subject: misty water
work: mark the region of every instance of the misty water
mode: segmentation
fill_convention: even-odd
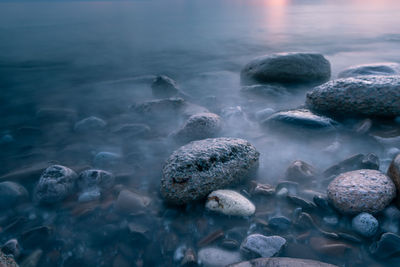
[[[356,133],[358,120],[345,120],[336,131],[305,133],[297,128],[267,129],[261,128],[255,113],[268,107],[276,111],[301,107],[305,102],[305,94],[313,87],[303,86],[271,98],[254,97],[241,93],[240,70],[257,56],[279,52],[315,52],[323,54],[331,63],[331,80],[342,70],[352,65],[381,62],[400,62],[400,3],[395,0],[314,0],[133,0],[122,1],[0,1],[0,168],[0,180],[21,183],[29,193],[29,200],[13,209],[2,208],[0,215],[0,240],[2,244],[15,237],[21,244],[21,255],[15,259],[20,264],[34,253],[40,253],[35,266],[180,266],[185,249],[190,247],[195,252],[204,247],[222,247],[223,239],[233,232],[256,233],[284,236],[289,242],[279,256],[313,259],[341,266],[393,266],[400,263],[398,258],[382,259],[369,255],[368,248],[375,240],[363,239],[359,242],[332,239],[340,245],[338,250],[320,251],[313,248],[307,235],[330,239],[316,229],[290,229],[282,233],[264,229],[269,217],[279,215],[290,217],[296,207],[274,197],[252,197],[247,183],[235,188],[251,199],[256,206],[256,214],[250,218],[234,218],[207,212],[202,202],[182,207],[166,205],[159,193],[163,164],[170,154],[183,144],[171,138],[171,134],[182,126],[186,118],[165,112],[159,121],[151,121],[133,113],[132,106],[154,99],[150,85],[157,75],[166,75],[177,81],[180,89],[189,96],[186,100],[221,116],[224,128],[219,136],[244,138],[253,144],[260,153],[260,166],[255,178],[258,183],[276,185],[285,180],[285,171],[293,160],[304,160],[320,172],[358,153],[373,153],[379,157],[380,170],[385,173],[396,151],[400,148],[400,126],[386,121],[376,124],[368,134]],[[43,169],[53,164],[60,164],[78,172],[96,166],[95,155],[100,152],[111,152],[120,157],[106,168],[115,175],[115,186],[97,201],[78,202],[77,192],[62,202],[51,206],[38,205],[34,200],[33,191]],[[151,202],[146,208],[127,212],[116,212],[115,207],[118,194],[124,188],[141,195]],[[74,131],[74,123],[90,116],[99,117],[107,123],[105,130],[79,134]],[[131,137],[118,130],[126,123],[145,123],[152,129],[144,136]],[[300,185],[297,193],[306,199],[314,193],[298,193],[312,190],[317,194],[326,194],[327,181],[318,180],[310,185]],[[327,226],[315,215],[316,223],[326,232],[347,231],[350,218],[343,218],[338,228]]]

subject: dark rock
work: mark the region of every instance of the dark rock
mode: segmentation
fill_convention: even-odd
[[[355,214],[363,212],[376,213],[384,209],[392,200],[396,194],[396,188],[392,181],[384,174],[376,170],[371,170],[363,169],[344,173],[335,178],[329,185],[327,191],[328,199],[340,212],[348,214]]]
[[[298,181],[304,183],[310,182],[310,180],[314,179],[317,173],[316,169],[312,166],[309,164],[305,162],[300,160],[296,160],[290,164],[285,173],[286,179],[291,180]]]
[[[115,178],[113,174],[109,172],[101,170],[95,169],[89,169],[91,170],[86,170],[80,173],[78,178],[77,180],[77,184],[80,190],[86,190],[90,188],[97,187],[101,189],[102,190],[107,190],[111,188],[114,184]]]
[[[243,254],[248,258],[267,257],[271,257],[277,255],[282,250],[286,243],[285,239],[279,236],[266,236],[259,234],[252,234],[247,237],[242,243],[240,249]]]
[[[175,151],[168,159],[163,168],[163,177],[161,181],[161,194],[167,202],[178,204],[183,204],[205,198],[210,193],[215,190],[236,184],[248,177],[258,168],[259,152],[248,142],[242,139],[230,138],[216,138],[191,142]]]
[[[1,247],[1,251],[6,255],[11,255],[16,259],[20,256],[21,252],[21,248],[17,240],[16,239],[12,239],[8,241]]]
[[[77,122],[74,126],[74,128],[75,132],[82,133],[90,133],[102,130],[106,127],[107,123],[103,120],[99,118],[94,116],[90,116]]]
[[[337,164],[330,167],[322,173],[326,177],[335,176],[345,172],[362,169],[369,169],[378,170],[379,168],[379,160],[378,158],[375,154],[371,153],[366,155],[362,154],[357,154],[346,159],[342,161]]]
[[[35,248],[39,247],[43,247],[47,245],[47,242],[50,238],[53,232],[53,229],[48,226],[39,226],[30,229],[22,233],[19,239],[21,243],[21,246],[25,249]]]
[[[0,253],[0,266],[3,267],[17,267],[19,266],[15,261],[13,257],[13,256],[4,255],[1,251]],[[28,266],[23,266],[26,267]]]
[[[396,254],[400,253],[400,236],[397,235],[393,233],[384,233],[379,240],[371,245],[369,249],[371,253],[375,256],[379,258],[388,258]]]
[[[315,88],[307,94],[307,98],[306,103],[309,108],[314,111],[322,114],[340,117],[349,117],[349,115],[354,117],[361,116],[395,117],[400,115],[400,76],[362,76],[355,78],[348,78],[333,80]]]
[[[265,184],[260,184],[254,181],[252,181],[252,185],[251,194],[258,195],[273,196],[271,195],[275,194],[275,187],[271,186],[273,185]]]
[[[228,266],[231,267],[286,267],[338,267],[335,265],[333,265],[314,260],[294,258],[278,257],[269,257],[265,258],[259,258],[248,261],[237,263]]]
[[[319,84],[329,80],[331,73],[330,63],[321,54],[311,53],[278,53],[257,58],[246,65],[241,72],[241,81],[245,84],[270,83],[295,84]]]
[[[159,98],[167,98],[175,96],[179,93],[179,89],[177,83],[172,79],[164,75],[160,75],[155,78],[151,85],[152,91],[153,96]]]
[[[74,193],[78,176],[74,171],[66,167],[59,165],[54,165],[47,168],[42,174],[37,185],[34,192],[35,199],[42,203],[50,204],[64,200],[68,196]]]
[[[338,74],[339,79],[340,78],[344,78],[361,76],[370,75],[399,75],[400,73],[400,64],[392,62],[385,62],[383,63],[365,64],[352,66],[344,70]]]
[[[399,208],[400,206],[400,163],[400,154],[398,154],[392,161],[388,169],[387,174],[391,179],[395,185],[397,190],[398,194],[396,198],[396,203]]]
[[[320,237],[314,237],[310,238],[310,247],[317,252],[326,255],[334,257],[337,257],[337,255],[345,255],[345,254],[353,249],[353,247],[345,243],[338,241],[324,238]]]
[[[284,96],[288,94],[286,88],[280,85],[268,84],[257,84],[255,85],[243,86],[240,92],[245,95],[251,97],[266,99],[272,99]]]
[[[286,217],[282,216],[273,216],[275,217],[271,217],[268,221],[268,226],[273,229],[276,229],[280,231],[284,231],[290,228],[291,224],[291,220]]]
[[[28,200],[29,196],[27,190],[21,185],[13,182],[7,181],[5,182],[1,182],[0,185],[0,209],[4,209],[11,208],[15,207],[15,206]]]
[[[367,118],[367,119],[362,120],[362,121],[355,125],[354,129],[356,133],[361,134],[367,134],[370,130],[372,126],[372,120]]]
[[[209,245],[215,241],[223,237],[224,237],[224,232],[220,229],[209,234],[200,240],[199,241],[197,244],[198,247],[201,247]]]

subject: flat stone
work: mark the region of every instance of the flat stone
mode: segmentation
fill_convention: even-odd
[[[242,253],[247,257],[253,258],[260,257],[271,257],[277,255],[282,249],[286,245],[286,240],[279,236],[266,236],[259,234],[252,234],[247,237],[242,243],[240,249]]]
[[[237,192],[232,190],[216,190],[209,194],[207,198],[207,201],[205,205],[206,209],[212,211],[231,216],[250,216],[254,214],[255,208],[254,204],[245,197]]]
[[[336,267],[338,266],[318,261],[306,259],[293,258],[281,257],[268,257],[266,258],[259,258],[248,261],[237,263],[228,266],[231,267],[285,267]]]
[[[327,195],[329,200],[333,205],[337,209],[341,212],[347,214],[355,214],[363,212],[376,213],[383,210],[392,200],[396,194],[396,190],[395,186],[388,176],[376,170],[371,170],[363,169],[344,173],[335,178],[329,185],[327,191]]]
[[[242,259],[240,253],[238,252],[226,250],[215,247],[206,247],[208,248],[203,248],[198,251],[198,260],[200,264],[205,267],[216,267],[225,266],[233,263],[240,262]]]

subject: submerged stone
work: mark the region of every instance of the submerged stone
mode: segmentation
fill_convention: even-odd
[[[205,205],[206,209],[226,215],[235,216],[250,216],[254,214],[255,208],[254,204],[242,195],[232,190],[216,190],[207,196],[207,201]]]
[[[247,237],[242,243],[240,248],[241,252],[249,258],[266,257],[272,257],[278,254],[282,249],[286,243],[285,239],[279,236],[266,236],[259,234],[252,234]]]
[[[344,78],[361,76],[370,75],[399,75],[400,73],[400,64],[392,62],[385,62],[381,63],[366,64],[351,66],[339,73],[338,76],[340,78]]]
[[[179,90],[177,83],[172,79],[169,77],[164,75],[160,75],[155,78],[151,85],[152,91],[153,96],[159,98],[165,98],[172,97],[178,94]]]
[[[264,258],[259,258],[248,261],[237,263],[228,266],[231,267],[286,267],[338,267],[334,265],[314,260],[294,258],[282,257],[268,257]]]
[[[200,264],[205,267],[215,267],[226,266],[233,263],[239,262],[242,260],[241,256],[239,252],[231,251],[214,247],[209,247],[201,249],[198,252],[198,258],[199,264]]]
[[[370,237],[374,236],[378,229],[379,225],[379,224],[376,218],[370,214],[365,212],[359,214],[352,219],[352,227],[354,231],[361,235],[365,237]]]

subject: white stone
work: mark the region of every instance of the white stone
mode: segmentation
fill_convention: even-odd
[[[220,213],[227,215],[236,216],[250,216],[254,214],[255,208],[254,204],[242,195],[237,192],[230,190],[216,190],[209,194],[207,198],[206,207],[208,210]]]

